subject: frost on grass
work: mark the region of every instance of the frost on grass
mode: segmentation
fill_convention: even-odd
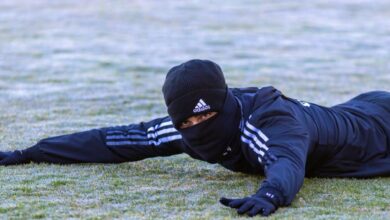
[[[206,4],[196,1],[95,1],[91,3],[85,0],[55,1],[2,0],[0,7],[0,150],[18,149],[30,146],[41,138],[106,126],[127,124],[167,115],[160,89],[167,71],[172,66],[192,58],[212,59],[221,64],[230,86],[237,87],[274,85],[286,95],[324,105],[332,105],[349,99],[356,94],[370,90],[390,90],[388,36],[390,29],[388,24],[390,5],[386,0],[341,1],[332,0],[306,1],[214,1]],[[233,173],[217,166],[205,164],[181,155],[168,158],[157,158],[134,163],[114,165],[77,165],[65,166],[29,164],[24,166],[0,168],[0,218],[97,219],[234,219],[238,217],[235,211],[221,206],[217,201],[221,196],[242,197],[255,192],[263,177]],[[390,219],[389,177],[368,180],[318,179],[306,179],[302,189],[289,208],[281,208],[271,219],[330,219]]]
[[[234,173],[215,166],[192,160],[188,156],[182,155],[169,158],[149,159],[145,161],[115,165],[72,165],[68,166],[31,164],[20,167],[12,167],[1,170],[1,180],[2,190],[0,196],[4,201],[0,206],[0,215],[4,216],[44,218],[158,218],[237,218],[235,211],[225,208],[218,203],[218,199],[222,196],[237,197],[245,196],[255,192],[262,177]],[[275,218],[298,216],[309,219],[314,218],[362,218],[375,216],[379,217],[388,215],[389,210],[388,185],[388,178],[380,178],[375,180],[313,179],[306,179],[305,184],[290,208],[281,208]]]

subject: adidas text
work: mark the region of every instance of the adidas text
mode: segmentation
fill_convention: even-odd
[[[202,99],[200,99],[197,104],[193,110],[194,113],[197,113],[205,111],[210,109],[211,108],[209,104],[208,106]]]

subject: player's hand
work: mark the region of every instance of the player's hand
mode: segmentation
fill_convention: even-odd
[[[0,166],[3,165],[3,166],[10,165],[14,165],[27,163],[29,161],[23,153],[23,151],[17,150],[15,151],[5,152],[1,152],[0,150]]]
[[[268,216],[276,211],[278,207],[279,199],[272,193],[261,190],[259,192],[252,196],[239,199],[231,199],[223,197],[220,199],[220,203],[228,207],[236,209],[238,214],[243,214],[247,213],[250,217],[257,215]]]

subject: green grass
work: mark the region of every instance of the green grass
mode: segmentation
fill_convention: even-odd
[[[25,148],[46,137],[101,127],[139,122],[166,115],[161,89],[166,72],[172,66],[191,58],[211,59],[221,64],[230,87],[237,87],[273,85],[288,96],[325,105],[331,105],[345,101],[359,93],[371,90],[390,90],[388,37],[390,32],[390,2],[385,0],[371,1],[331,1],[327,0],[309,1],[235,1],[215,0],[205,4],[201,1],[109,1],[97,0],[92,3],[84,0],[56,1],[42,0],[38,2],[17,0],[0,2],[0,151]],[[193,160],[184,154],[172,157],[148,159],[140,162],[112,165],[92,164],[63,166],[42,164],[31,164],[20,166],[0,167],[0,219],[235,219],[240,217],[233,210],[218,204],[220,196],[241,197],[255,193],[263,177],[233,173],[220,167]],[[379,178],[363,180],[351,179],[315,179],[307,179],[290,207],[282,207],[269,219],[390,219],[390,178]]]
[[[0,183],[2,187],[0,197],[3,202],[0,206],[0,218],[72,218],[95,219],[122,218],[150,218],[189,219],[210,218],[227,219],[239,217],[234,210],[224,207],[217,202],[221,196],[240,197],[253,193],[263,177],[233,173],[217,166],[195,161],[184,155],[168,158],[156,158],[133,163],[96,165],[71,165],[67,166],[30,164],[23,166],[2,168]],[[305,180],[304,186],[290,207],[280,209],[270,219],[290,218],[309,219],[385,219],[390,217],[389,196],[390,187],[389,178],[381,178],[361,180],[351,179],[325,179],[314,178]]]

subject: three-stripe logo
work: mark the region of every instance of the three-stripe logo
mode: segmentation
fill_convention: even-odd
[[[141,146],[139,145],[149,146],[151,145],[158,146],[161,144],[166,143],[177,140],[182,138],[181,134],[173,127],[172,121],[166,121],[159,124],[149,127],[146,131],[141,129],[131,129],[126,132],[119,130],[115,130],[107,131],[106,142],[107,146],[126,146],[130,145]]]
[[[211,108],[210,105],[206,104],[203,100],[204,99],[200,99],[196,105],[193,110],[194,113],[197,113],[205,111],[210,109]]]
[[[258,159],[258,161],[262,164],[266,153],[269,149],[265,143],[269,140],[267,136],[259,129],[254,126],[247,121],[245,124],[241,138],[242,142],[246,143],[257,155]]]

